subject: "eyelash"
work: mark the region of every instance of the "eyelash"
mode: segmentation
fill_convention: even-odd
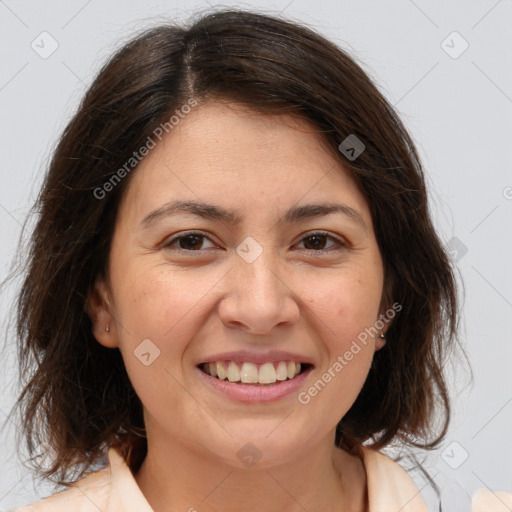
[[[307,252],[321,254],[332,250],[336,251],[345,249],[349,245],[325,231],[315,231],[302,238],[299,243],[310,238],[317,236],[328,238],[336,242],[340,246],[336,249],[322,249],[318,250],[312,249],[305,249]],[[207,249],[191,250],[180,248],[173,248],[172,245],[180,240],[193,236],[205,238],[211,241],[207,235],[201,232],[194,231],[188,233],[182,234],[164,243],[163,247],[167,249],[191,253],[203,251]]]

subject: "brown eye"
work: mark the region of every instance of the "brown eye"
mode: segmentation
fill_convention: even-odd
[[[200,235],[188,235],[178,239],[178,244],[180,248],[184,249],[197,250],[201,248],[204,237]]]
[[[343,248],[347,245],[336,238],[326,233],[318,232],[304,237],[300,243],[304,243],[305,249],[311,251],[319,252],[322,251],[326,251],[332,248],[332,244],[330,247],[326,247],[329,240],[335,242],[335,246],[338,245],[338,248]]]
[[[328,238],[323,235],[314,235],[308,237],[304,239],[306,241],[305,245],[307,249],[320,250],[325,248],[326,242],[326,238]]]
[[[169,248],[172,250],[180,250],[193,252],[194,251],[199,251],[203,249],[203,244],[205,240],[209,240],[210,239],[201,233],[189,233],[184,235],[178,236],[172,239],[164,245],[165,248]]]

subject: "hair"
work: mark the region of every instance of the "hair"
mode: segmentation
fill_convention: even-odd
[[[142,405],[129,380],[119,350],[105,348],[94,339],[86,304],[97,277],[107,277],[110,246],[120,199],[137,167],[130,159],[183,104],[212,101],[237,102],[263,114],[291,114],[309,123],[322,137],[333,154],[349,172],[368,202],[385,272],[383,300],[387,307],[396,302],[402,307],[386,333],[387,344],[374,355],[372,366],[360,394],[336,427],[335,445],[355,454],[364,443],[378,450],[395,440],[424,449],[435,448],[445,436],[450,418],[450,402],[443,365],[457,338],[458,310],[456,282],[452,265],[430,217],[424,173],[415,145],[391,104],[384,97],[358,63],[342,49],[304,25],[268,15],[238,10],[219,10],[198,16],[182,26],[167,24],[144,30],[119,49],[100,70],[58,141],[33,210],[38,215],[26,252],[22,283],[15,307],[19,365],[23,385],[17,402],[25,444],[38,473],[63,485],[81,476],[105,454],[105,447],[118,446],[132,469],[139,468],[147,452]],[[355,159],[348,159],[338,147],[351,134],[364,143],[364,151]],[[49,463],[43,468],[40,460],[49,458]]]

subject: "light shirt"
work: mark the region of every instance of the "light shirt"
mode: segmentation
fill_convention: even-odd
[[[16,508],[14,512],[154,512],[139,487],[130,469],[118,450],[111,447],[108,452],[108,466],[90,474],[72,484],[71,487],[41,500],[32,505]],[[363,460],[366,473],[370,512],[429,512],[416,486],[406,471],[397,463],[387,456],[363,445]],[[473,495],[471,512],[512,512],[512,494],[504,492],[494,493],[486,489],[480,489]],[[189,511],[195,511],[192,506]]]

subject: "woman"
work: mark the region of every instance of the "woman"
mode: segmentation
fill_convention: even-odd
[[[429,217],[423,173],[414,145],[395,112],[351,57],[307,28],[267,16],[240,11],[220,11],[201,18],[187,27],[163,26],[147,31],[123,47],[101,70],[65,131],[56,150],[36,207],[40,215],[32,240],[28,269],[17,307],[21,362],[28,380],[19,401],[28,447],[34,460],[47,462],[41,473],[71,488],[20,510],[172,511],[263,510],[425,511],[425,504],[410,477],[397,463],[378,451],[394,441],[427,449],[437,446],[447,431],[450,407],[442,365],[455,339],[458,315],[453,270]]]

